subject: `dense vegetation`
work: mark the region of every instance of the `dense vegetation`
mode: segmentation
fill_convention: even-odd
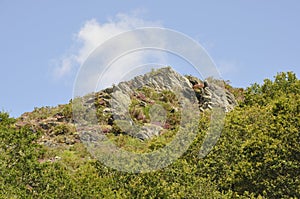
[[[101,163],[92,158],[80,142],[75,142],[70,145],[60,145],[53,147],[40,144],[39,140],[46,136],[44,131],[38,129],[29,124],[20,127],[16,124],[17,120],[9,117],[8,113],[0,113],[0,198],[300,198],[300,82],[292,72],[278,74],[273,81],[266,79],[262,85],[255,84],[245,90],[242,96],[240,90],[235,90],[239,99],[239,106],[227,114],[224,128],[220,139],[212,151],[205,158],[199,159],[199,149],[209,125],[209,111],[203,114],[199,123],[199,132],[198,136],[185,154],[171,165],[157,172],[133,174],[120,172],[106,167]],[[70,104],[63,107],[56,108],[54,112],[37,109],[30,116],[37,117],[41,120],[59,111],[63,114],[70,115]],[[48,137],[75,135],[74,128],[67,126],[49,127],[49,132],[55,132]],[[126,135],[112,137],[120,146],[126,142],[139,143]],[[168,139],[155,138],[149,144],[164,145]],[[141,110],[133,103],[131,111],[145,114],[147,119],[146,109]]]

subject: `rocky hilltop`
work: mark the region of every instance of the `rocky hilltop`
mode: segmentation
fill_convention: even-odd
[[[164,67],[136,77],[129,81],[119,83],[118,85],[72,100],[67,105],[63,105],[53,108],[47,107],[36,109],[31,113],[25,113],[19,119],[17,125],[21,126],[29,124],[35,128],[44,131],[45,133],[40,142],[46,145],[73,144],[77,142],[92,140],[99,136],[99,128],[101,134],[111,133],[115,135],[122,134],[127,134],[133,137],[143,140],[149,139],[154,136],[158,136],[168,131],[175,131],[180,126],[181,114],[185,100],[192,104],[197,104],[200,113],[215,107],[223,108],[227,112],[233,109],[237,104],[234,95],[226,89],[224,87],[223,81],[210,79],[204,81],[192,76],[184,76],[176,72],[170,67]],[[73,127],[75,122],[77,128]]]
[[[164,90],[177,91],[185,91],[186,97],[192,97],[187,94],[196,96],[198,100],[200,110],[203,111],[206,109],[212,109],[212,107],[223,107],[227,112],[233,109],[237,105],[234,95],[224,88],[224,82],[211,79],[204,81],[204,82],[197,78],[190,75],[188,76],[183,76],[176,72],[170,67],[165,67],[151,72],[144,75],[140,75],[129,81],[120,83],[113,89],[116,91],[121,91],[130,95],[130,94],[134,93],[136,89],[146,86],[155,89],[158,93]],[[195,92],[188,93],[193,90]]]
[[[0,198],[180,198],[300,198],[300,81],[293,72],[280,72],[272,79],[265,79],[262,85],[256,83],[246,89],[230,87],[229,83],[211,79],[201,80],[191,76],[183,76],[168,68],[162,68],[121,83],[113,87],[81,97],[73,99],[67,104],[51,107],[35,108],[33,112],[24,113],[19,119],[11,118],[8,113],[0,113],[0,172]],[[218,114],[224,116],[222,109],[229,112],[223,121],[213,116]],[[217,133],[221,132],[220,137],[210,130],[216,126]],[[189,113],[189,120],[185,120],[184,113]],[[233,93],[239,105],[234,108],[236,103],[232,95]],[[225,90],[221,88],[224,83]]]

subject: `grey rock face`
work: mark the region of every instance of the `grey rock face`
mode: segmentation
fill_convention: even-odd
[[[196,77],[190,76],[186,76],[186,77],[190,82],[192,84],[198,100],[199,101],[199,105],[200,111],[205,111],[205,109],[211,109],[214,107],[220,107],[224,109],[227,112],[231,111],[237,104],[237,103],[233,95],[228,90],[224,89],[224,86],[221,81],[217,82],[216,80],[214,83],[212,79],[211,82],[206,81],[202,82],[201,80]],[[195,88],[195,85],[200,85],[203,84],[203,88]]]
[[[158,136],[163,129],[163,128],[154,124],[147,124],[145,125],[141,128],[140,133],[139,131],[136,135],[136,137],[143,140],[152,138],[154,136]]]
[[[176,72],[169,67],[165,67],[155,71],[153,71],[144,75],[138,76],[133,79],[129,81],[119,83],[118,85],[114,87],[114,90],[111,94],[112,98],[110,103],[113,116],[116,121],[120,124],[120,120],[126,121],[127,126],[121,125],[121,129],[134,137],[144,140],[159,135],[159,133],[162,129],[162,127],[152,124],[148,123],[144,124],[141,128],[135,126],[128,111],[131,101],[130,96],[134,94],[137,89],[147,86],[152,88],[157,91],[169,90],[175,93],[182,101],[187,100],[191,103],[197,104],[197,99],[192,88],[192,84],[187,79]],[[127,127],[131,125],[133,126],[131,128]]]
[[[178,90],[191,89],[192,87],[191,83],[188,80],[188,79],[173,70],[169,67],[165,67],[167,68],[162,68],[156,71],[153,71],[144,75],[140,75],[129,81],[119,83],[116,87],[114,91],[118,90],[122,91],[124,93],[132,93],[134,89],[140,88],[144,86],[148,86],[158,90],[170,90],[174,91]]]
[[[220,86],[216,84],[212,83],[208,83],[208,87],[204,88],[203,98],[204,100],[203,104],[200,104],[200,107],[206,107],[210,108],[215,107],[220,107],[226,110],[224,111],[227,112],[228,112],[234,109],[234,108],[237,104],[237,103],[234,97],[231,93]]]
[[[208,81],[203,82],[198,78],[190,76],[183,76],[176,72],[170,67],[165,67],[136,77],[129,81],[122,82],[112,88],[108,88],[97,93],[101,98],[101,103],[106,104],[102,112],[111,113],[113,119],[120,127],[125,132],[132,136],[143,140],[148,139],[154,136],[158,136],[160,132],[163,128],[154,124],[146,123],[141,127],[137,128],[134,124],[129,113],[129,107],[131,103],[131,97],[135,92],[136,90],[145,86],[150,87],[157,91],[169,90],[175,93],[178,97],[178,99],[181,104],[185,104],[185,100],[193,104],[198,104],[200,111],[204,111],[207,109],[212,109],[215,107],[221,107],[227,112],[233,109],[237,104],[234,96],[221,85],[216,82]],[[85,102],[85,104],[90,104],[94,102],[94,98],[88,98]],[[144,101],[142,105],[147,106]]]

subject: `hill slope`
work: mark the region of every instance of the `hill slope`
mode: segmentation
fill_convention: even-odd
[[[104,166],[101,162],[94,159],[86,150],[80,139],[80,135],[72,124],[72,104],[62,105],[53,108],[47,107],[36,109],[31,113],[26,113],[16,120],[10,117],[5,113],[0,113],[0,163],[0,198],[7,198],[179,198],[300,198],[300,125],[300,82],[294,73],[278,73],[274,80],[265,80],[263,85],[255,84],[245,90],[235,89],[225,84],[226,89],[234,93],[239,102],[235,108],[227,113],[221,137],[212,151],[203,159],[199,159],[199,150],[209,126],[210,109],[200,112],[198,135],[186,153],[171,165],[156,172],[134,174],[120,172]],[[176,122],[162,127],[163,134],[142,140],[117,129],[105,115],[101,115],[102,127],[107,127],[106,135],[119,146],[126,150],[143,153],[161,148],[172,140],[176,127]],[[137,96],[133,95],[131,99],[134,103],[130,106],[132,120],[139,125],[151,122],[143,109],[152,103],[163,104],[164,100],[171,106],[169,117],[173,116],[175,122],[178,115],[172,115],[171,110],[175,111],[177,101],[170,92],[162,91],[154,91],[141,87]],[[101,114],[106,107],[106,98],[111,89],[98,92],[92,100],[99,103],[99,107],[103,107]],[[202,82],[197,82],[191,77],[187,77],[192,86]],[[140,110],[146,117],[141,117],[132,110]],[[146,94],[153,94],[151,100]]]

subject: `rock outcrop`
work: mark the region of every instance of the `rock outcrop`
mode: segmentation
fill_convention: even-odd
[[[102,111],[100,118],[101,117],[106,118],[106,125],[117,126],[120,133],[125,133],[137,138],[144,140],[159,135],[164,128],[173,128],[168,122],[153,122],[146,118],[150,116],[145,115],[145,108],[155,104],[158,99],[154,100],[147,96],[147,92],[154,92],[159,95],[165,91],[169,91],[173,93],[178,102],[177,108],[176,106],[171,104],[173,108],[169,110],[169,115],[174,111],[180,109],[180,104],[183,99],[187,100],[193,104],[197,103],[200,111],[203,111],[217,107],[223,108],[227,112],[233,109],[237,104],[233,95],[222,87],[222,81],[208,80],[204,82],[195,77],[189,76],[183,76],[176,72],[170,67],[165,67],[136,77],[129,81],[122,82],[115,86],[101,91],[95,94],[96,98],[90,97],[84,101],[85,107],[89,107],[88,110],[95,108]],[[132,105],[132,100],[138,101],[138,105],[136,105],[132,111],[129,110]],[[117,129],[113,127],[106,129],[104,133],[115,130]],[[148,90],[145,94],[138,91],[144,88],[148,88]],[[136,122],[141,124],[143,126],[135,125]]]
[[[55,107],[46,107],[38,108],[30,113],[24,113],[15,125],[21,127],[29,124],[35,129],[45,132],[39,142],[50,147],[60,145],[72,145],[78,142],[93,142],[97,140],[105,138],[105,134],[109,133],[118,134],[127,134],[142,140],[150,139],[155,136],[158,136],[168,131],[176,130],[181,124],[184,110],[193,114],[198,114],[214,107],[219,107],[227,112],[233,109],[237,104],[233,95],[228,90],[224,89],[223,82],[210,79],[204,81],[192,76],[183,76],[176,72],[170,67],[165,67],[136,77],[129,81],[119,83],[118,85],[78,98],[72,100],[72,103]]]
[[[203,82],[199,79],[195,77],[191,76],[186,76],[186,77],[190,82],[192,85],[196,95],[199,102],[199,107],[202,112],[206,109],[212,109],[212,107],[220,107],[224,109],[226,113],[227,112],[231,111],[237,104],[234,95],[224,88],[224,82],[220,80],[216,80],[210,79],[210,81],[207,80]]]

